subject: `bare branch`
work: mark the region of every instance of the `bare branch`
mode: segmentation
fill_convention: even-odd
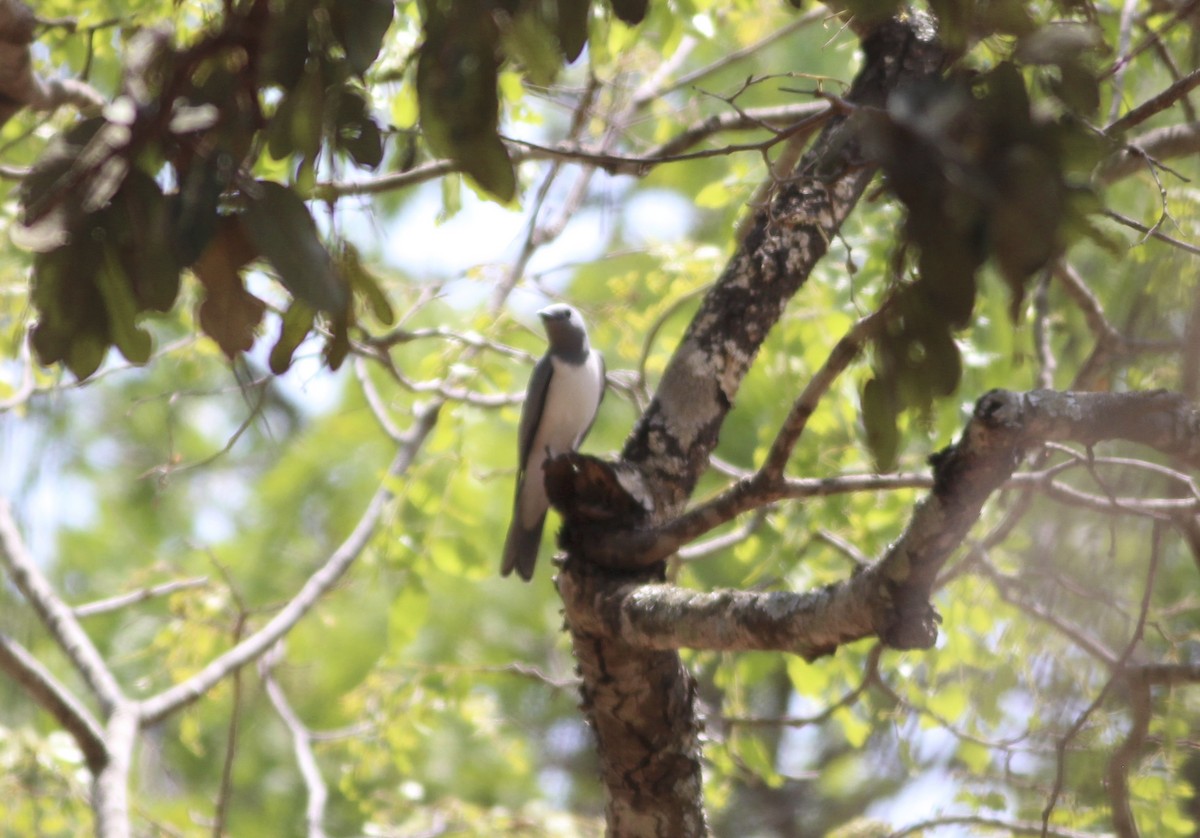
[[[559,577],[559,588],[580,629],[642,648],[773,649],[795,652],[810,660],[833,651],[841,644],[874,634],[895,648],[925,648],[935,640],[937,616],[928,601],[941,567],[966,536],[990,494],[1008,484],[1022,453],[1048,440],[1071,440],[1089,445],[1104,439],[1124,439],[1153,447],[1194,465],[1200,461],[1200,411],[1178,395],[1160,391],[1144,393],[1065,393],[1038,390],[1024,394],[996,391],[982,397],[959,442],[935,457],[931,493],[916,506],[908,527],[873,566],[842,582],[808,593],[724,591],[697,593],[666,586],[606,585],[581,574]],[[740,495],[753,496],[752,477],[720,497],[720,505],[707,511],[718,517]],[[643,547],[650,549],[678,532],[670,525],[657,529]],[[826,488],[825,481],[806,481],[802,485],[814,494]],[[705,506],[676,520],[703,520]],[[888,476],[863,476],[861,483],[888,482]],[[1116,656],[1091,646],[1110,665]],[[570,549],[591,555],[578,543]]]
[[[762,526],[770,509],[770,506],[762,506],[756,510],[754,515],[747,520],[744,525],[728,533],[710,539],[703,542],[692,543],[682,547],[678,551],[679,559],[684,562],[693,561],[703,558],[734,546],[748,539]]]
[[[1096,177],[1102,183],[1108,184],[1129,176],[1145,168],[1148,161],[1162,160],[1191,155],[1200,150],[1200,122],[1185,123],[1153,129],[1138,137],[1130,139],[1122,150],[1111,156],[1097,169]]]
[[[1121,224],[1137,231],[1149,237],[1163,242],[1193,255],[1200,255],[1200,247],[1164,234],[1155,227],[1149,227],[1116,211],[1109,209],[1104,209],[1103,215]]]
[[[668,84],[657,86],[651,96],[644,94],[640,97],[635,96],[635,101],[642,99],[647,101],[694,84],[698,81],[723,69],[747,57],[758,54],[763,48],[825,19],[830,16],[830,12],[821,7],[807,12],[788,24],[770,33],[758,41],[740,49],[731,52],[704,66],[684,75]]]
[[[1118,675],[1115,671],[1095,698],[1077,717],[1075,721],[1057,743],[1055,780],[1042,813],[1042,834],[1047,835],[1049,822],[1065,782],[1065,752],[1068,745],[1081,730],[1088,719],[1102,704],[1118,680]],[[1150,555],[1139,614],[1131,636],[1113,668],[1118,671],[1124,666],[1142,640],[1150,605],[1154,581],[1161,556],[1162,524],[1155,523]],[[1113,808],[1114,825],[1120,838],[1136,838],[1138,831],[1128,808],[1127,792],[1122,794],[1120,805]],[[1125,744],[1143,739],[1148,731],[1149,719],[1149,697],[1147,692],[1144,706],[1139,708],[1134,697],[1135,720]],[[1117,782],[1122,790],[1126,789],[1126,767],[1109,763],[1109,780]],[[1123,749],[1119,749],[1112,758],[1115,762]],[[1147,715],[1143,721],[1141,714]]]
[[[1115,833],[1122,838],[1136,838],[1139,834],[1130,805],[1128,776],[1130,771],[1140,760],[1149,730],[1152,714],[1150,687],[1144,683],[1130,684],[1129,701],[1132,711],[1132,721],[1126,737],[1110,756],[1106,770],[1106,789],[1109,797]]]
[[[103,106],[105,99],[87,83],[73,79],[43,79],[33,71],[29,46],[34,40],[36,17],[26,4],[17,0],[0,0],[0,126],[24,107],[48,112],[68,103],[82,110],[92,110]]]
[[[208,585],[208,578],[203,576],[186,579],[176,580],[138,589],[122,594],[72,607],[72,610],[76,617],[81,619],[113,612],[151,599],[169,595],[179,591]]]
[[[1094,833],[1086,833],[1055,826],[1044,831],[1042,824],[1026,821],[1011,820],[973,815],[962,816],[941,816],[917,822],[890,834],[887,838],[903,838],[910,835],[919,835],[941,826],[966,826],[1000,831],[1015,835],[1039,835],[1051,838],[1098,838]]]
[[[758,151],[799,129],[816,126],[808,120],[821,119],[829,109],[825,103],[799,103],[791,105],[759,109],[747,109],[742,113],[707,119],[689,127],[643,155],[618,155],[606,149],[592,149],[571,140],[548,146],[510,139],[509,154],[515,166],[527,161],[544,160],[579,163],[604,169],[611,174],[629,174],[642,177],[661,164],[705,157],[724,156],[736,151]],[[314,199],[333,202],[342,197],[380,194],[413,186],[440,178],[457,170],[457,166],[450,160],[439,160],[417,166],[406,171],[388,174],[369,180],[350,182],[327,181],[316,185],[313,190]],[[776,126],[781,133],[762,143],[736,145],[690,154],[685,150],[716,134],[736,130],[761,130],[765,125]]]
[[[821,399],[836,379],[857,356],[862,346],[876,331],[885,320],[890,304],[886,302],[875,311],[857,321],[837,343],[820,369],[815,373],[793,405],[775,438],[760,471],[762,479],[769,483],[778,481],[782,477],[784,469],[794,447]]]
[[[222,838],[226,830],[228,811],[233,792],[233,771],[239,743],[238,736],[241,722],[243,685],[241,668],[235,668],[231,675],[231,707],[226,734],[225,749],[212,826],[212,838]],[[241,640],[246,624],[248,615],[241,597],[230,584],[234,599],[238,602],[239,612],[234,626],[232,640],[235,645]],[[225,581],[229,581],[227,572]]]
[[[638,566],[650,566],[665,559],[699,537],[749,511],[781,500],[828,496],[869,491],[889,491],[913,488],[930,488],[935,480],[928,475],[915,473],[837,475],[824,478],[791,478],[769,483],[759,473],[738,481],[717,497],[660,526],[605,534],[605,541],[592,543],[590,529],[579,525],[570,533],[563,536],[571,547],[586,545],[585,554],[590,562],[603,566],[628,568],[635,559]]]
[[[1128,669],[1130,679],[1148,684],[1169,686],[1200,683],[1200,664],[1148,664]]]
[[[1197,69],[1171,84],[1168,88],[1128,112],[1123,116],[1104,128],[1106,134],[1115,134],[1141,123],[1170,106],[1200,84],[1200,69]]]
[[[105,726],[104,739],[108,747],[109,759],[102,771],[93,777],[92,794],[97,838],[131,838],[128,789],[132,757],[139,727],[138,710],[135,703],[123,700],[112,711]]]
[[[394,478],[406,472],[425,438],[433,428],[442,403],[438,401],[417,414],[381,485],[372,498],[354,530],[319,569],[311,575],[299,592],[264,626],[211,662],[196,674],[158,694],[141,702],[139,707],[143,724],[153,724],[199,698],[234,670],[256,659],[289,631],[346,572],[374,534],[385,507],[393,497],[392,489]]]
[[[41,621],[100,702],[106,714],[124,701],[123,692],[109,668],[70,608],[60,598],[27,551],[19,533],[7,500],[0,498],[0,558],[16,586],[38,615]]]
[[[323,825],[328,794],[327,786],[322,776],[312,747],[313,733],[305,726],[288,701],[284,692],[274,677],[273,671],[283,653],[282,639],[258,661],[258,670],[268,697],[276,712],[287,728],[292,739],[295,758],[305,784],[308,796],[306,810],[307,838],[326,838]]]
[[[356,356],[353,361],[353,370],[367,403],[368,407],[378,423],[388,437],[399,445],[403,439],[403,433],[400,429],[392,420],[390,414],[369,374],[364,358],[360,356]]]
[[[88,709],[31,654],[18,641],[0,632],[0,668],[25,690],[32,700],[50,714],[75,740],[84,756],[89,769],[94,775],[100,772],[109,758],[101,728]]]

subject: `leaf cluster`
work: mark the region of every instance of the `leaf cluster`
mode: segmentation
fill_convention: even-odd
[[[862,404],[868,443],[881,470],[893,468],[899,447],[898,415],[911,407],[927,414],[934,400],[955,393],[961,380],[963,362],[954,336],[972,322],[982,269],[992,264],[1010,292],[1012,320],[1019,318],[1028,283],[1081,231],[1108,245],[1087,220],[1101,205],[1088,176],[1104,148],[1085,123],[1099,107],[1098,74],[1087,61],[1100,36],[1083,25],[1054,23],[1032,30],[1016,41],[1009,56],[986,71],[959,69],[947,77],[896,92],[884,110],[863,114],[866,152],[881,163],[888,188],[907,210],[893,268],[897,281],[886,326],[874,342],[874,375],[863,387]],[[1050,95],[1036,100],[1028,79],[1042,80]]]

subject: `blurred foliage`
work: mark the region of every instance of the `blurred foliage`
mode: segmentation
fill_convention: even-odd
[[[518,248],[548,163],[515,164],[518,136],[544,145],[567,136],[571,106],[596,81],[582,136],[599,143],[611,117],[666,66],[684,86],[667,89],[621,124],[616,150],[635,155],[730,110],[795,103],[798,85],[829,93],[853,77],[856,41],[835,17],[798,27],[737,60],[739,52],[794,25],[799,13],[754,2],[44,1],[35,57],[38,72],[86,78],[113,103],[101,115],[20,113],[0,129],[5,166],[32,168],[0,209],[17,246],[0,266],[0,417],[4,491],[13,495],[32,545],[72,604],[185,577],[206,584],[86,621],[86,627],[129,690],[142,696],[194,672],[234,642],[237,625],[261,626],[351,530],[396,448],[374,415],[374,399],[402,430],[438,384],[495,398],[521,392],[542,338],[526,326],[533,301],[564,295],[584,310],[610,370],[653,388],[765,174],[761,155],[716,154],[650,169],[643,178],[597,178],[558,244],[531,263],[502,313],[486,303]],[[1102,205],[1195,242],[1200,204],[1195,188],[1152,168],[1102,190],[1093,165],[1116,147],[1095,128],[1116,101],[1119,114],[1163,90],[1177,67],[1195,67],[1196,32],[1156,5],[1138,19],[1162,47],[1137,53],[1114,83],[1121,5],[943,1],[929,3],[960,57],[943,82],[908,91],[866,118],[866,142],[882,162],[884,189],[863,202],[759,354],[721,434],[720,459],[744,470],[760,463],[794,397],[856,318],[893,299],[888,327],[814,412],[788,473],[815,478],[885,467],[915,470],[959,431],[977,395],[993,387],[1035,387],[1040,370],[1030,324],[1045,266],[1065,252],[1123,334],[1178,347],[1195,300],[1195,257],[1106,222]],[[603,801],[548,574],[527,587],[496,579],[497,549],[509,514],[517,408],[452,401],[396,491],[385,526],[337,590],[290,637],[275,677],[303,719],[331,793],[328,834],[600,835]],[[1038,500],[1005,541],[954,566],[936,603],[946,619],[939,648],[880,655],[879,682],[823,716],[857,688],[871,659],[869,642],[813,664],[783,656],[690,654],[707,718],[706,795],[719,834],[821,834],[935,813],[984,812],[1038,821],[1055,768],[1052,749],[1108,675],[1056,627],[1028,616],[1036,605],[1119,649],[1137,612],[1150,524]],[[877,557],[898,536],[919,493],[843,494],[772,506],[750,538],[672,571],[681,584],[805,590],[847,577],[855,564],[829,535]],[[228,682],[142,739],[135,785],[139,831],[208,835],[235,697]],[[0,680],[0,821],[17,834],[78,835],[89,819],[78,754],[9,680]],[[304,787],[258,674],[246,671],[229,810],[229,834],[301,834]],[[1196,696],[1156,693],[1151,754],[1131,777],[1135,816],[1146,835],[1194,834]],[[1074,743],[1054,824],[1110,830],[1101,773],[1130,709],[1115,695]],[[1154,593],[1155,659],[1195,662],[1194,562],[1170,541]],[[1093,353],[1088,321],[1056,282],[1046,290],[1052,384],[1066,388]],[[1116,356],[1095,387],[1180,387],[1179,355],[1166,351]],[[1066,481],[1098,495],[1164,494],[1179,488],[1153,473],[1067,469]],[[347,197],[333,187],[451,159],[459,171],[434,185]],[[11,591],[0,592],[0,628],[28,645],[71,686],[79,686]],[[627,392],[611,392],[586,446],[588,452],[616,451],[639,413]],[[502,228],[519,243],[479,257],[477,241]],[[1015,489],[984,514],[980,534],[1022,496]],[[861,18],[893,13],[896,2],[851,3]],[[814,717],[807,725],[740,723],[736,719]],[[1195,158],[1169,161],[1182,176],[1199,177]],[[713,469],[697,495],[727,484]],[[561,182],[549,191],[549,207],[566,203]]]

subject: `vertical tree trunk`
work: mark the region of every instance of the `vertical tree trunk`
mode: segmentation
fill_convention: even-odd
[[[898,86],[937,73],[945,57],[935,40],[921,37],[912,22],[889,21],[863,39],[865,61],[846,100],[852,105],[834,115],[791,176],[778,185],[767,205],[757,211],[753,226],[702,304],[667,369],[652,402],[624,447],[624,461],[640,470],[653,503],[650,524],[666,521],[682,512],[717,443],[719,429],[758,350],[791,297],[802,286],[870,182],[876,167],[862,157],[857,106],[880,107]],[[646,651],[582,627],[593,623],[580,611],[631,580],[597,570],[569,557],[558,580],[583,681],[583,709],[597,736],[603,782],[607,790],[608,834],[619,836],[693,836],[707,833],[702,797],[700,727],[696,714],[694,684],[676,652]],[[651,572],[638,581],[658,581]]]

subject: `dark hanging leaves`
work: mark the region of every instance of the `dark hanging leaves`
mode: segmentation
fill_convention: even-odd
[[[137,324],[144,312],[170,310],[178,294],[180,266],[174,251],[165,198],[154,179],[135,168],[125,176],[107,206],[85,214],[66,195],[60,198],[56,217],[63,221],[60,245],[40,249],[34,263],[32,300],[39,317],[31,339],[39,360],[44,365],[62,362],[80,379],[88,377],[97,369],[109,347],[115,345],[131,363],[146,363],[152,350],[150,335]],[[32,199],[39,194],[36,182],[23,194]],[[64,171],[73,171],[74,161]]]
[[[516,193],[516,176],[508,153],[498,134],[499,104],[497,85],[499,32],[492,17],[479,14],[465,3],[452,3],[448,9],[430,8],[425,24],[425,40],[420,49],[417,66],[417,88],[422,130],[430,147],[436,154],[451,159],[486,191],[502,201],[510,201]]]
[[[309,56],[309,26],[316,4],[315,0],[291,0],[286,5],[281,2],[273,2],[266,33],[266,47],[261,66],[262,82],[267,85],[276,85],[286,90],[293,88],[300,79]]]
[[[289,292],[316,310],[336,315],[344,313],[349,302],[348,287],[335,271],[329,254],[319,239],[314,221],[303,201],[289,188],[275,182],[257,181],[257,194],[248,196],[241,218],[249,239],[258,253],[270,263]]]
[[[554,30],[562,54],[567,62],[573,62],[578,58],[587,42],[591,0],[558,0],[556,7],[556,18],[554,22]]]
[[[383,137],[380,127],[371,116],[368,104],[358,90],[346,89],[340,92],[337,115],[337,134],[335,141],[338,148],[348,154],[356,164],[374,170],[383,160]]]
[[[348,61],[354,73],[361,77],[376,59],[387,31],[391,24],[394,12],[394,0],[332,0],[326,4],[335,36],[344,49]]]
[[[96,272],[102,257],[102,246],[83,237],[62,247],[35,255],[32,279],[31,301],[39,316],[31,334],[31,343],[40,363],[47,365],[63,362],[79,380],[87,379],[98,368],[111,344],[107,314],[96,280]]]
[[[241,274],[242,268],[256,257],[257,253],[237,217],[226,217],[221,220],[216,233],[192,269],[205,290],[205,297],[199,308],[199,322],[201,327],[218,345],[230,359],[254,346],[255,335],[266,309],[262,301],[246,290]]]
[[[648,9],[648,0],[608,0],[617,18],[628,24],[633,25],[639,24],[645,17]]]
[[[295,351],[308,335],[314,325],[315,313],[311,308],[301,301],[295,300],[283,314],[280,321],[280,334],[269,355],[269,368],[277,375],[284,373],[290,367]]]
[[[863,113],[863,142],[866,152],[882,165],[888,185],[908,210],[904,229],[907,254],[915,255],[915,280],[898,287],[889,323],[874,343],[874,376],[863,390],[863,418],[867,441],[881,469],[893,465],[898,449],[897,415],[908,408],[928,412],[934,400],[954,393],[960,380],[962,363],[953,335],[972,321],[979,269],[990,260],[1010,290],[1014,319],[1022,307],[1027,281],[1060,252],[1069,233],[1087,234],[1088,186],[1068,181],[1069,173],[1087,170],[1067,163],[1068,155],[1087,145],[1077,119],[1035,116],[1023,72],[1012,62],[1002,62],[986,73],[909,87],[891,96],[884,113]],[[1017,51],[1030,61],[1054,66],[1059,85],[1086,72],[1079,33],[1037,31],[1022,38]],[[998,6],[996,11],[1014,32],[1027,28],[1021,16]],[[1089,103],[1088,96],[1077,91],[1073,98]]]

